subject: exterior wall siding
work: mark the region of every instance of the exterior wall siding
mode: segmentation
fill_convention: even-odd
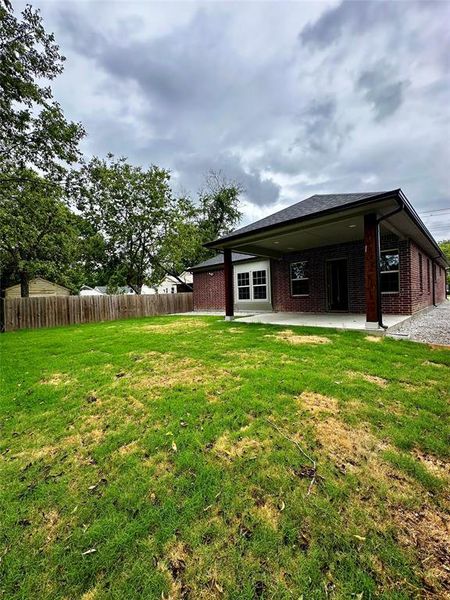
[[[283,312],[327,312],[326,264],[329,259],[347,259],[348,277],[349,313],[365,313],[364,270],[364,241],[359,241],[312,249],[286,255],[280,260],[271,259],[271,293],[273,310]],[[399,240],[394,235],[381,238],[381,250],[399,248],[399,292],[382,294],[382,313],[387,314],[410,314],[432,305],[432,280],[428,292],[427,272],[428,256],[423,252],[410,240]],[[212,271],[194,273],[194,310],[223,310],[225,302],[223,268]],[[309,296],[293,297],[291,293],[289,268],[290,262],[308,260],[309,280]],[[437,304],[445,300],[445,270],[436,265],[436,278],[435,287]],[[419,273],[419,251],[423,256],[422,261],[423,283],[421,292]],[[430,259],[430,278],[432,278],[432,268]]]

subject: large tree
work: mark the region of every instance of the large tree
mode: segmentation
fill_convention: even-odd
[[[67,121],[60,106],[53,98],[49,82],[62,72],[65,58],[61,54],[52,34],[46,33],[39,12],[27,5],[19,18],[15,15],[10,4],[3,2],[0,6],[0,170],[3,175],[1,183],[6,186],[11,179],[21,181],[26,177],[36,185],[44,182],[47,187],[49,179],[59,181],[64,176],[67,165],[75,162],[79,159],[78,144],[84,133],[80,124]],[[29,178],[31,170],[46,176],[46,180]]]
[[[22,176],[19,180],[9,175],[5,176],[0,172],[0,271],[9,274],[10,279],[15,278],[20,280],[22,297],[29,296],[29,280],[38,274],[61,283],[68,283],[68,272],[78,260],[79,252],[79,229],[77,225],[77,217],[73,214],[62,200],[63,192],[58,186],[47,181],[30,170],[20,169]]]
[[[181,199],[173,226],[168,232],[160,251],[159,260],[159,268],[156,273],[161,274],[165,273],[178,275],[198,263],[212,256],[215,252],[205,248],[203,244],[218,238],[232,231],[237,225],[241,217],[241,213],[239,209],[240,195],[243,190],[239,183],[226,178],[221,172],[215,172],[211,171],[208,175],[195,203],[187,198]]]
[[[125,158],[116,158],[111,154],[105,160],[95,157],[77,171],[72,172],[69,185],[70,195],[78,209],[83,215],[104,238],[109,262],[115,267],[110,282],[115,285],[126,283],[139,295],[144,283],[149,280],[153,269],[159,264],[158,259],[164,240],[178,219],[179,208],[177,200],[173,197],[170,186],[170,172],[153,165],[147,169],[130,165]]]

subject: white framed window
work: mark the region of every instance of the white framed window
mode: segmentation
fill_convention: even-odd
[[[268,269],[258,268],[254,270],[249,269],[244,271],[238,271],[236,274],[236,301],[266,301],[269,299],[268,280]]]
[[[253,295],[254,300],[267,300],[267,274],[265,270],[252,271]]]
[[[301,296],[305,296],[309,295],[309,284],[308,265],[308,261],[298,261],[300,262],[290,263],[290,270],[291,295],[295,297]]]
[[[243,272],[237,274],[237,278],[238,300],[251,300],[250,279],[250,272]]]
[[[398,249],[381,250],[380,271],[380,277],[381,293],[399,293],[399,253]]]

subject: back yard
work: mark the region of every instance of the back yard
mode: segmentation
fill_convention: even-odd
[[[448,391],[450,387],[450,350],[349,332],[227,323],[215,317],[159,317],[144,319],[12,333],[1,336],[0,475],[0,596],[7,598],[127,599],[292,598],[298,599],[441,598],[450,593],[448,538]]]

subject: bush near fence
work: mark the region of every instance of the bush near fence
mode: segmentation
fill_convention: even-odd
[[[3,324],[4,331],[12,331],[20,329],[48,327],[115,320],[119,319],[187,312],[193,310],[193,293],[142,295],[80,296],[58,296],[2,299],[0,308],[3,313]]]

